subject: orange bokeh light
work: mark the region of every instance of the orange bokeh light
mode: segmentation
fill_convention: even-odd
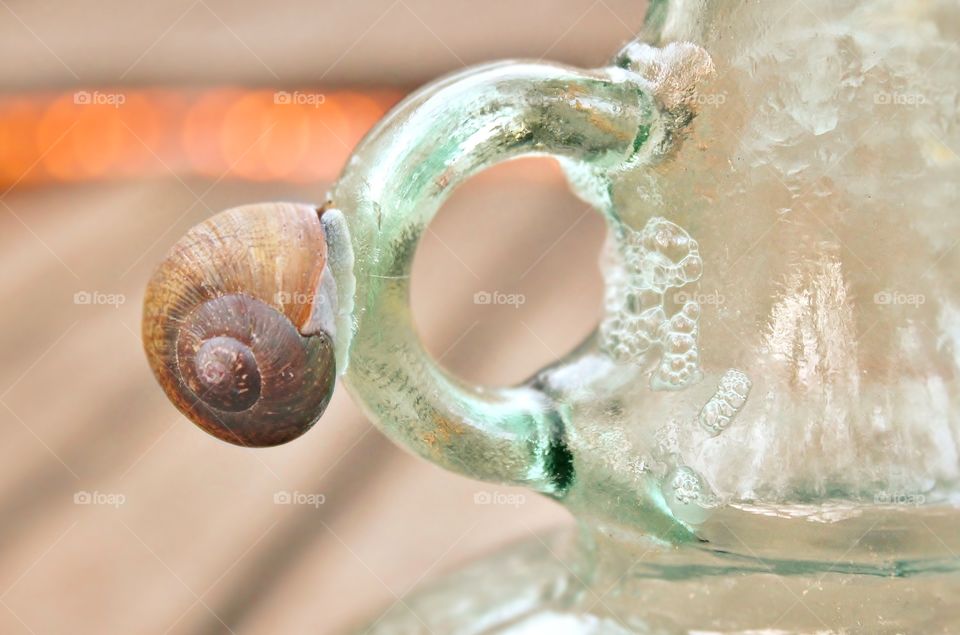
[[[4,189],[25,184],[165,176],[171,174],[198,174],[212,179],[229,178],[263,181],[313,182],[334,180],[361,137],[403,96],[399,90],[252,90],[229,87],[202,89],[104,89],[53,94],[41,93],[0,97],[0,186]]]
[[[0,182],[4,189],[28,180],[38,160],[36,140],[36,131],[40,118],[40,108],[35,101],[22,97],[4,100],[0,105]]]

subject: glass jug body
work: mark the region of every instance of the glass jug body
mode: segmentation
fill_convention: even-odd
[[[624,48],[608,69],[586,73],[556,66],[546,73],[507,63],[455,76],[413,97],[360,148],[331,198],[351,219],[356,258],[378,264],[355,271],[360,322],[349,348],[348,385],[394,438],[418,452],[470,475],[531,486],[561,500],[580,520],[579,531],[525,544],[391,609],[377,628],[438,628],[452,632],[537,632],[546,627],[574,632],[864,632],[941,631],[960,622],[946,598],[960,595],[956,501],[960,474],[960,416],[957,408],[960,242],[957,83],[960,61],[955,49],[960,7],[947,3],[874,2],[653,2],[642,38]],[[604,315],[595,334],[570,355],[515,389],[474,391],[422,362],[413,332],[395,326],[406,317],[408,250],[454,184],[496,160],[543,152],[557,156],[574,190],[608,219],[609,235],[601,266],[607,288]],[[443,130],[446,115],[474,130],[428,148],[414,142],[419,124]],[[389,185],[397,164],[421,189]],[[400,204],[392,196],[410,203],[401,221],[384,211]],[[499,446],[483,445],[492,421]],[[392,239],[382,239],[384,223],[398,223]],[[620,68],[640,79],[621,85]],[[595,118],[586,124],[575,117],[584,109]],[[465,611],[448,609],[453,595]]]

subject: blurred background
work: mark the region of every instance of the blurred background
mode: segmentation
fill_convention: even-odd
[[[601,65],[641,27],[644,0],[543,0],[477,3],[410,0],[256,2],[203,0],[150,3],[0,0],[0,284],[4,305],[0,335],[0,633],[334,633],[373,619],[409,590],[515,539],[533,539],[570,520],[558,505],[525,492],[478,483],[449,474],[394,447],[364,418],[341,387],[318,427],[289,446],[257,451],[226,445],[199,431],[168,404],[146,367],[139,335],[140,306],[146,280],[169,246],[192,225],[225,208],[260,200],[321,201],[357,141],[393,104],[421,84],[467,65],[503,58],[545,58],[587,67]],[[459,189],[431,226],[416,255],[412,297],[418,328],[429,351],[450,371],[473,382],[513,383],[573,347],[596,323],[602,297],[596,259],[603,236],[602,220],[569,193],[557,167],[547,160],[526,159],[494,167]],[[509,295],[506,304],[478,304],[477,293]]]

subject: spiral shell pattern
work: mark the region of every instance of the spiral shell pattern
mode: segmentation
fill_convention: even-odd
[[[216,215],[190,230],[173,248],[154,274],[146,293],[143,317],[143,340],[149,363],[161,386],[177,408],[201,428],[223,440],[245,446],[273,446],[299,437],[319,419],[328,404],[336,379],[332,334],[318,327],[317,311],[336,299],[325,297],[329,285],[322,284],[328,251],[318,209],[304,205],[270,203],[238,207]]]

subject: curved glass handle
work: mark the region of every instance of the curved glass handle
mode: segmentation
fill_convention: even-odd
[[[340,365],[347,385],[375,422],[394,440],[438,464],[474,478],[522,485],[560,496],[572,479],[573,459],[555,402],[532,384],[499,390],[467,385],[446,374],[424,350],[414,329],[409,303],[409,281],[414,251],[425,227],[453,189],[476,172],[495,163],[525,155],[550,155],[584,168],[576,171],[588,182],[596,174],[596,204],[612,215],[612,207],[603,204],[602,174],[647,161],[668,145],[672,124],[683,119],[654,90],[656,84],[632,66],[637,59],[623,56],[623,65],[588,72],[547,63],[505,63],[478,68],[444,79],[408,99],[375,129],[355,153],[331,196],[333,205],[345,214],[354,260],[351,276],[337,275],[342,297],[355,304],[340,310],[353,321],[338,328],[338,344],[349,348]],[[577,189],[592,191],[581,183]]]

